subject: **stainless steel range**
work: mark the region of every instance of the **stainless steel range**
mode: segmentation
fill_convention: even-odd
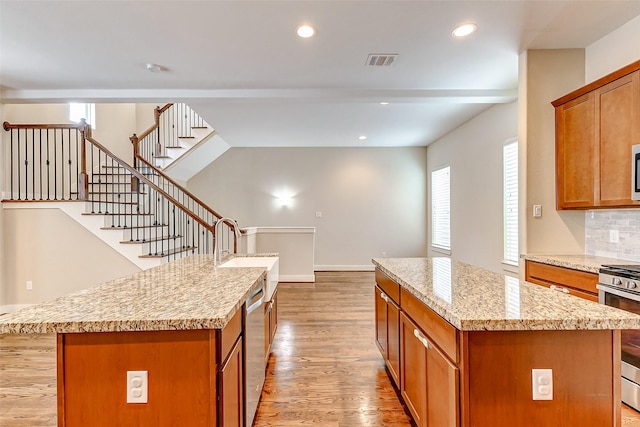
[[[599,272],[599,283],[597,287],[599,291],[599,303],[635,313],[640,315],[640,265],[603,265]],[[621,335],[622,371],[622,401],[628,405],[640,411],[640,330],[622,330]]]

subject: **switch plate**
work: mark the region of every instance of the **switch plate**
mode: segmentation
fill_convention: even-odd
[[[618,230],[610,230],[609,241],[611,243],[619,243],[619,234]]]
[[[553,376],[552,369],[532,369],[532,396],[533,400],[553,400]]]
[[[31,290],[33,289],[33,285],[32,281],[26,281],[26,290]]]
[[[322,213],[321,211],[317,211],[316,213],[315,211],[315,216],[316,218],[320,218],[322,217]]]
[[[127,371],[127,403],[148,403],[148,371]]]
[[[540,218],[542,215],[541,209],[541,205],[533,205],[533,217],[536,218]]]

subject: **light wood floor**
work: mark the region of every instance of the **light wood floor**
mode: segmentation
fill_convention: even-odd
[[[254,426],[295,426],[306,425],[351,427],[364,426],[411,426],[408,416],[396,396],[374,343],[373,304],[373,273],[338,273],[318,273],[316,285],[280,285],[279,290],[279,305],[280,325],[269,366],[267,379]],[[0,426],[9,427],[56,426],[55,335],[0,335]],[[623,427],[640,427],[640,414],[628,408],[623,408]]]

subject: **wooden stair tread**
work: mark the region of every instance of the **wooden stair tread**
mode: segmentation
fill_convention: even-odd
[[[167,146],[164,148],[171,149],[181,149],[185,147],[180,146]]]
[[[189,247],[179,248],[175,248],[168,251],[162,254],[156,255],[140,255],[139,258],[162,258],[170,256],[178,253],[191,251],[196,249],[196,247],[191,246]]]
[[[195,139],[195,136],[178,136],[179,139]]]
[[[154,214],[148,213],[88,213],[84,212],[86,213],[82,213],[82,215],[97,215],[116,216],[151,216]]]
[[[172,157],[168,156],[154,156],[156,155],[152,156],[155,159],[169,159]]]
[[[176,236],[165,236],[157,237],[152,239],[148,239],[143,241],[141,240],[137,240],[121,241],[118,243],[125,244],[139,244],[152,243],[160,241],[167,240],[182,238],[181,234]]]
[[[102,227],[99,229],[104,230],[116,230],[120,231],[129,230],[135,230],[149,228],[153,228],[168,227],[168,224],[156,224],[158,225],[136,226],[114,226]]]
[[[103,200],[95,200],[91,199],[85,201],[86,203],[97,204],[101,203],[106,204],[112,204],[117,205],[115,204],[128,205],[138,205],[138,202],[130,201],[123,201]]]
[[[207,129],[207,126],[193,126],[190,128],[195,129]]]

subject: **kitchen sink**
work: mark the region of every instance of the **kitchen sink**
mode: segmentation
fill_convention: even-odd
[[[271,301],[272,296],[276,289],[279,279],[279,257],[265,257],[237,256],[219,265],[218,267],[226,268],[235,267],[263,267],[267,269],[267,280],[265,292],[265,301]]]

